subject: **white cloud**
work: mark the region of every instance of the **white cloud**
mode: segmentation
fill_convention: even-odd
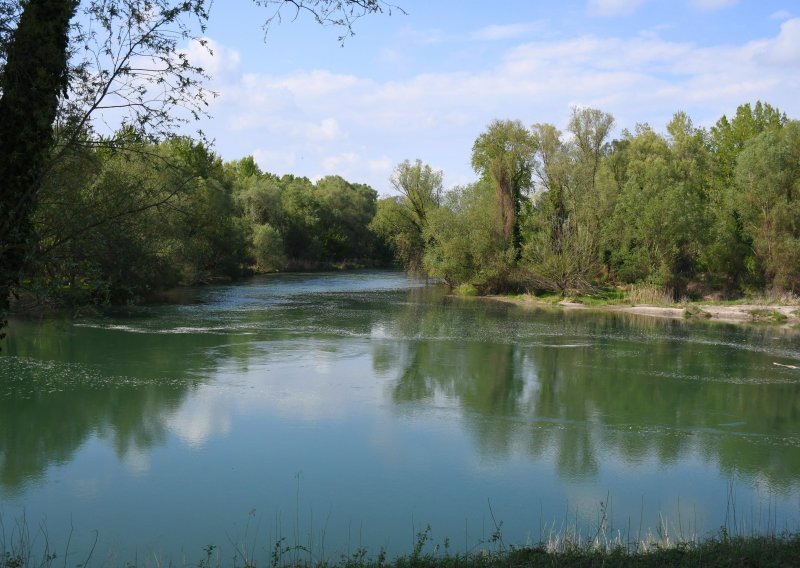
[[[411,67],[414,61],[404,52],[405,51],[387,48],[383,48],[376,59],[381,63],[397,69],[407,69]]]
[[[221,45],[212,39],[203,37],[201,40],[192,40],[188,47],[184,50],[191,64],[200,67],[217,82],[226,82],[236,79],[240,74],[241,57],[238,51],[230,49]]]
[[[345,176],[347,173],[352,171],[352,167],[361,161],[361,157],[357,154],[353,152],[344,152],[336,155],[328,156],[323,158],[322,163],[323,169],[325,174],[336,175],[341,175]]]
[[[733,111],[738,104],[762,99],[793,115],[800,111],[794,95],[800,87],[800,18],[785,20],[774,36],[734,45],[700,46],[694,43],[668,41],[652,33],[627,38],[590,35],[551,41],[535,41],[507,49],[493,63],[473,71],[436,72],[380,81],[353,74],[314,70],[277,75],[245,74],[222,88],[213,124],[202,126],[218,143],[218,150],[228,160],[252,153],[264,170],[315,177],[337,173],[352,181],[368,183],[382,193],[389,191],[388,178],[394,163],[417,158],[440,165],[451,184],[474,179],[469,162],[472,141],[493,118],[520,118],[524,123],[551,122],[563,128],[571,104],[600,108],[614,114],[621,129],[645,121],[662,128],[676,110],[685,110],[701,125]]]
[[[342,138],[344,134],[341,129],[337,120],[329,117],[324,119],[316,124],[305,125],[305,136],[312,141],[333,141]]]
[[[786,10],[780,10],[771,14],[770,18],[778,20],[786,20],[792,18],[792,13]]]
[[[487,26],[478,30],[472,34],[473,39],[491,41],[512,39],[528,35],[542,30],[542,24],[537,22],[530,22],[528,23],[519,23],[500,25],[493,25]]]
[[[252,151],[251,154],[258,165],[264,171],[280,174],[292,173],[298,162],[298,153],[294,151],[274,151],[259,148]]]
[[[372,175],[379,176],[383,179],[388,179],[392,172],[395,165],[395,163],[388,155],[383,155],[381,156],[367,161],[367,167]]]
[[[765,49],[768,58],[777,64],[781,64],[796,65],[800,63],[800,18],[796,18],[785,21],[781,26],[781,32],[775,40],[766,42]]]
[[[588,5],[589,13],[606,17],[612,16],[625,15],[632,13],[642,4],[644,0],[589,0]]]
[[[696,8],[705,11],[714,11],[733,6],[739,3],[739,0],[690,0],[691,4]]]

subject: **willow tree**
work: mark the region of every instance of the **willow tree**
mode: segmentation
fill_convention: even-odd
[[[756,280],[779,292],[786,291],[797,293],[800,289],[800,121],[790,121],[780,130],[766,130],[746,143],[738,158],[735,173],[736,184],[733,201],[742,221],[744,233],[752,244],[751,251],[744,263]]]
[[[531,187],[532,164],[535,147],[535,139],[519,120],[494,120],[489,125],[486,131],[477,138],[473,146],[472,155],[472,165],[474,170],[493,185],[500,213],[500,222],[503,235],[513,249],[515,258],[518,259],[521,243],[521,234],[519,224],[519,216],[522,194]]]
[[[410,272],[423,272],[423,258],[426,242],[423,236],[427,226],[429,215],[441,206],[443,198],[443,173],[418,159],[413,163],[407,160],[395,166],[389,182],[399,195],[381,200],[376,215],[371,224],[372,230],[392,247],[396,259]]]

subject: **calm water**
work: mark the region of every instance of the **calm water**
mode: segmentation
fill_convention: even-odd
[[[602,508],[626,540],[666,522],[671,533],[706,535],[733,520],[746,530],[798,529],[800,518],[800,371],[775,364],[800,366],[800,334],[780,329],[651,319],[617,314],[525,310],[492,302],[455,299],[399,273],[371,272],[328,275],[274,276],[191,291],[183,304],[141,308],[75,321],[13,322],[0,359],[0,513],[6,538],[23,525],[58,549],[70,538],[69,560],[81,563],[91,542],[98,539],[94,560],[198,562],[206,544],[217,544],[224,560],[241,548],[264,563],[278,537],[313,549],[316,556],[335,557],[365,545],[370,551],[409,552],[416,533],[430,525],[434,543],[448,537],[454,551],[472,550],[491,537],[496,519],[507,543],[538,542],[542,533],[571,523],[592,534]]]

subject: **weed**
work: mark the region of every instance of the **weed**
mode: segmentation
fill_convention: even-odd
[[[643,285],[644,286],[632,286],[628,292],[628,301],[634,305],[674,305],[674,291],[671,289],[664,289],[659,287]]]
[[[684,309],[683,315],[685,319],[694,318],[711,318],[712,315],[698,306],[693,304],[688,304]]]
[[[787,321],[788,317],[780,311],[765,309],[754,309],[749,311],[752,322],[759,323],[783,323]]]
[[[478,289],[473,285],[468,283],[464,283],[455,288],[453,292],[455,295],[465,297],[474,297],[478,295]]]

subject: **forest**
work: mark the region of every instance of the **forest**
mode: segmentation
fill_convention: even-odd
[[[573,108],[565,133],[549,123],[526,127],[520,120],[495,120],[475,139],[471,159],[479,181],[445,191],[442,174],[420,160],[398,163],[390,180],[396,194],[379,199],[373,188],[332,175],[318,180],[262,172],[251,157],[225,162],[203,143],[184,137],[169,137],[157,142],[135,139],[136,133],[117,133],[116,138],[129,138],[121,148],[76,146],[60,158],[41,185],[32,220],[35,239],[25,270],[13,292],[18,312],[33,308],[127,303],[151,299],[161,290],[266,272],[388,265],[394,261],[409,271],[444,280],[450,287],[467,286],[480,293],[527,292],[585,293],[616,286],[651,286],[680,298],[710,295],[728,298],[761,291],[796,293],[800,288],[800,124],[766,103],[742,104],[731,118],[723,116],[709,129],[695,127],[686,113],[676,113],[662,134],[643,123],[613,139],[614,119],[610,114],[591,108]]]
[[[477,182],[446,190],[442,174],[421,160],[399,162],[390,179],[395,194],[379,199],[374,188],[336,176],[314,179],[261,172],[251,156],[225,163],[201,134],[178,137],[181,127],[207,114],[206,72],[190,63],[179,45],[190,39],[209,49],[201,34],[208,17],[208,2],[146,2],[41,0],[29,3],[1,0],[0,5],[0,175],[4,182],[0,203],[0,313],[38,308],[146,301],[162,290],[264,272],[383,265],[395,261],[405,268],[478,293],[519,292],[586,293],[619,286],[648,286],[677,298],[715,295],[728,298],[761,291],[796,293],[800,285],[800,241],[797,198],[800,175],[799,124],[768,103],[744,104],[709,127],[696,127],[687,113],[677,112],[662,133],[643,123],[625,130],[606,111],[574,107],[566,126],[497,119],[476,136],[470,157]],[[362,16],[392,11],[382,0],[328,2],[299,3],[319,21],[352,33],[352,24]],[[265,26],[298,3],[269,0]]]
[[[767,103],[741,104],[733,117],[722,116],[710,129],[696,127],[685,113],[677,112],[661,134],[643,123],[613,139],[614,119],[610,114],[592,108],[573,108],[565,133],[549,123],[526,126],[519,120],[495,120],[475,139],[471,159],[479,181],[444,193],[438,176],[420,163],[398,166],[395,185],[402,195],[380,201],[373,228],[393,245],[398,259],[406,266],[445,280],[451,286],[467,285],[480,292],[536,291],[569,294],[590,292],[614,286],[646,286],[658,288],[676,298],[709,296],[732,298],[756,292],[796,293],[800,288],[800,124]]]

